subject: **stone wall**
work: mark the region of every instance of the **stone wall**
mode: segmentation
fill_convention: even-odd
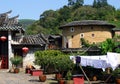
[[[33,63],[35,59],[34,54],[34,52],[30,52],[26,54],[24,54],[23,61],[23,68],[25,68],[27,66],[34,65],[34,63]]]

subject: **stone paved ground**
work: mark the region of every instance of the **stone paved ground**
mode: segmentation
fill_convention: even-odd
[[[39,77],[37,76],[31,76],[30,74],[26,74],[23,72],[21,72],[17,74],[12,73],[8,73],[8,72],[3,70],[1,71],[0,69],[0,84],[57,84],[57,81],[54,80],[54,75],[53,74],[51,75],[47,75],[47,80],[45,82],[41,82],[39,81]]]
[[[54,80],[55,76],[54,74],[48,75],[47,76],[47,80],[45,82],[41,82],[39,81],[39,77],[37,76],[31,76],[30,74],[26,74],[23,72],[21,72],[17,74],[13,73],[9,73],[8,71],[4,70],[0,70],[0,84],[58,84],[57,80],[56,82],[55,79]],[[100,83],[100,81],[91,81],[91,84],[108,84],[106,83]],[[84,84],[89,84],[88,81],[85,81]]]

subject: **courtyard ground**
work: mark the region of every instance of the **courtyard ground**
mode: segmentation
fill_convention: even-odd
[[[45,82],[41,82],[39,81],[39,77],[37,76],[32,76],[29,74],[25,74],[25,72],[21,72],[16,74],[14,73],[10,73],[6,70],[0,70],[0,84],[58,84],[58,81],[55,80],[55,74],[51,74],[47,75],[47,80]],[[104,83],[99,83],[102,81],[91,81],[91,84],[106,84]],[[88,84],[87,80],[86,82],[85,80],[84,84]]]
[[[7,72],[9,71],[4,70],[0,70],[0,84],[57,84],[57,82],[58,81],[54,80],[54,74],[51,74],[47,75],[47,80],[45,82],[41,82],[39,81],[39,77],[37,76],[32,76],[29,74],[25,74],[24,72],[16,73],[18,74],[12,73]]]

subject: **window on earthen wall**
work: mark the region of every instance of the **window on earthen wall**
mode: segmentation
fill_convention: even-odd
[[[93,27],[90,28],[93,30]]]
[[[80,36],[80,38],[84,38],[84,33],[81,33]]]
[[[96,44],[96,42],[93,42],[93,44]]]
[[[92,34],[92,37],[95,37],[95,34]]]
[[[70,30],[72,32],[74,32],[74,27],[71,27]]]
[[[75,36],[73,35],[70,37],[73,38]]]

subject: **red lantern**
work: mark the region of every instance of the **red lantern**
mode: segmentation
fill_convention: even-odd
[[[5,36],[1,36],[0,39],[4,42],[7,38]]]
[[[24,53],[27,53],[29,49],[27,47],[23,47],[22,50]]]

